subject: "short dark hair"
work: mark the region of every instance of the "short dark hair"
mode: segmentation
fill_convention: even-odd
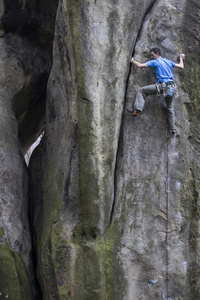
[[[161,50],[159,48],[155,47],[151,49],[150,52],[154,52],[155,54],[158,53],[159,53],[160,57],[161,55]]]

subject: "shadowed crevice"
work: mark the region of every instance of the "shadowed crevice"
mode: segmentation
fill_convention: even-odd
[[[124,114],[122,114],[120,129],[118,144],[118,146],[116,156],[116,160],[114,174],[114,198],[110,215],[110,224],[112,224],[115,209],[116,199],[117,181],[117,177],[118,165],[120,160],[121,154],[121,149],[123,149],[123,134]],[[142,21],[133,47],[132,56],[133,57],[135,53],[135,48],[140,37],[143,26],[146,19],[149,14],[154,8],[156,4],[157,0],[152,0],[154,1],[151,1],[146,10],[142,19]],[[125,99],[124,104],[123,113],[126,105],[126,98],[128,87],[129,79],[131,72],[131,64],[130,62],[129,69],[129,70],[127,78],[125,91],[125,95],[124,99]]]

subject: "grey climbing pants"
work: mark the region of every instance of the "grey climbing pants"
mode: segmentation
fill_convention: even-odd
[[[136,95],[136,99],[134,105],[134,109],[141,111],[144,109],[145,101],[145,97],[151,95],[156,95],[157,93],[157,89],[156,84],[151,84],[153,85],[150,85],[142,87],[139,88]],[[173,96],[167,96],[165,97],[166,109],[166,113],[169,129],[175,129],[175,120],[173,106],[172,102],[173,98]]]

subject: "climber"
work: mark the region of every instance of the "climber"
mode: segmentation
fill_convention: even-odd
[[[152,48],[150,51],[151,60],[144,63],[140,63],[135,61],[133,57],[131,59],[131,63],[135,65],[138,68],[143,68],[150,67],[155,70],[157,79],[157,83],[139,88],[136,95],[136,99],[133,108],[126,108],[127,112],[131,113],[133,116],[137,116],[143,109],[145,104],[145,96],[152,95],[160,95],[160,93],[164,95],[166,104],[167,118],[168,124],[170,131],[174,134],[177,132],[175,128],[174,112],[172,102],[175,85],[173,78],[172,67],[181,68],[179,69],[184,69],[184,65],[183,61],[185,57],[185,54],[180,54],[180,62],[176,64],[172,61],[161,57],[161,50],[158,48]]]

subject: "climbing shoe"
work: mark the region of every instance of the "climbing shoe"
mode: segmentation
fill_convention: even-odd
[[[174,134],[178,133],[177,132],[176,129],[171,129],[171,133]]]
[[[135,109],[131,108],[126,108],[126,110],[127,112],[132,114],[132,115],[136,117],[139,113],[139,111]]]

